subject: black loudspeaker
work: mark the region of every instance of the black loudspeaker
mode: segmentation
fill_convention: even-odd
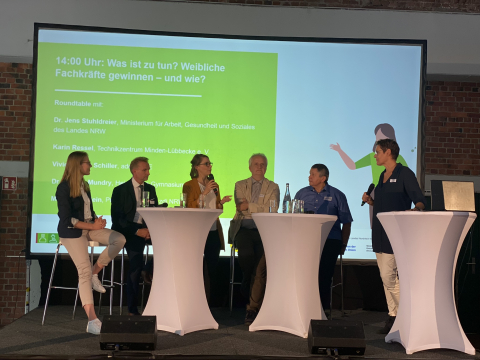
[[[308,335],[308,345],[309,349],[312,354],[341,355],[364,355],[365,351],[365,336],[362,322],[354,321],[332,320],[311,320]]]
[[[129,316],[110,315],[102,317],[103,319],[100,336],[100,350],[155,350],[157,341],[157,331],[156,316]]]
[[[474,183],[472,182],[456,181],[431,180],[431,207],[433,211],[468,211],[475,212]]]

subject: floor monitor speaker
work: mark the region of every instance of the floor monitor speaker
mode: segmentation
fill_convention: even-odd
[[[334,320],[311,320],[309,328],[308,339],[308,346],[311,354],[339,355],[364,355],[365,351],[365,337],[363,323],[358,321]]]
[[[156,316],[130,316],[108,315],[103,317],[103,321],[100,336],[100,346],[102,350],[155,350],[157,339],[157,331]]]

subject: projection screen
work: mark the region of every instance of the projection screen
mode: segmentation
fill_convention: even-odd
[[[351,238],[344,259],[375,259],[372,251],[369,206],[361,206],[361,197],[371,182],[376,183],[383,168],[377,166],[373,157],[373,147],[377,136],[395,137],[400,147],[400,160],[420,176],[420,131],[422,127],[426,42],[415,40],[368,40],[307,38],[275,38],[151,32],[43,24],[35,24],[32,148],[30,177],[31,225],[28,231],[30,256],[53,254],[58,243],[56,189],[64,172],[67,156],[74,150],[86,151],[93,166],[87,180],[90,186],[95,212],[107,219],[107,227],[111,227],[110,204],[113,187],[131,179],[129,161],[138,156],[148,157],[151,166],[149,183],[155,186],[159,202],[178,207],[183,184],[190,180],[190,161],[197,152],[207,155],[214,164],[212,170],[222,195],[233,195],[235,182],[249,177],[248,160],[253,153],[264,153],[268,159],[266,177],[279,184],[282,201],[287,182],[293,197],[298,190],[308,185],[309,170],[313,164],[322,163],[330,169],[329,184],[345,192],[353,218]],[[226,239],[230,221],[236,211],[233,201],[226,204],[221,219]]]

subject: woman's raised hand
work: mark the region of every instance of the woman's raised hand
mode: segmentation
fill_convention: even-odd
[[[204,194],[205,195],[207,195],[212,190],[216,188],[217,190],[218,188],[218,184],[213,180],[209,180],[205,187]]]

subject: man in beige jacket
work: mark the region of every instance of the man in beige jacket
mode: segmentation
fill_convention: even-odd
[[[231,222],[229,233],[229,244],[235,242],[238,252],[238,260],[243,273],[242,290],[243,295],[250,293],[245,322],[248,326],[254,321],[263,300],[266,283],[266,264],[262,240],[251,214],[261,212],[269,212],[270,200],[275,200],[275,213],[279,204],[279,188],[277,184],[265,178],[268,160],[264,154],[253,154],[249,160],[249,166],[252,176],[245,180],[238,181],[235,185],[235,201],[237,210],[234,218]]]

